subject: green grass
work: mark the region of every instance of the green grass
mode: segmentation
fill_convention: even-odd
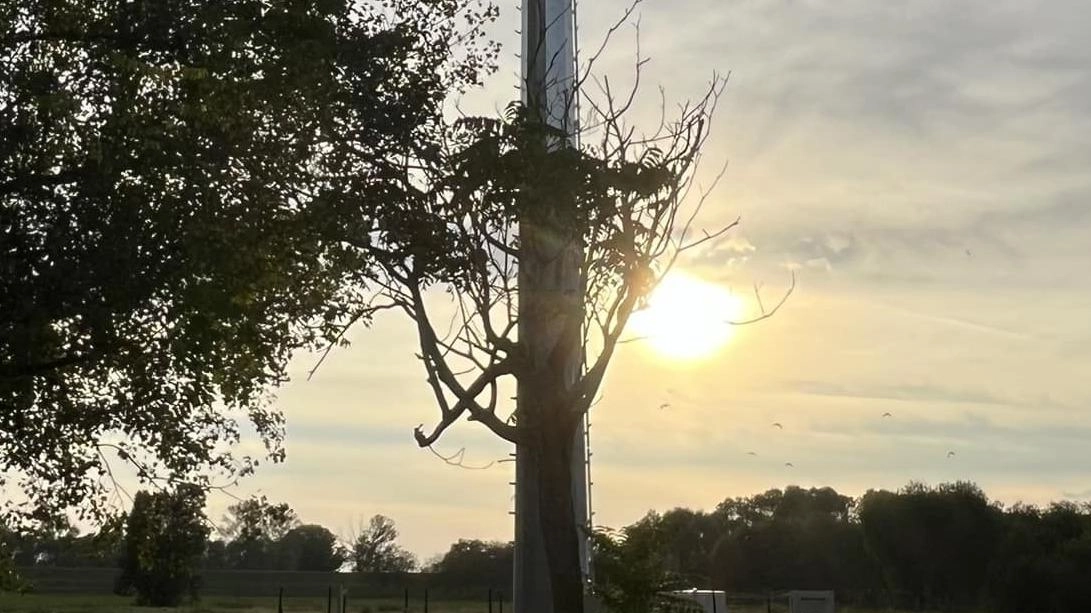
[[[9,613],[273,613],[277,611],[276,598],[240,598],[206,597],[199,604],[172,609],[133,606],[131,597],[91,595],[0,594],[0,612]],[[404,602],[400,599],[365,599],[355,600],[349,597],[349,613],[402,613]],[[487,613],[487,603],[483,601],[441,601],[429,603],[429,613]],[[326,613],[326,603],[324,598],[286,598],[284,602],[284,613]],[[766,613],[765,604],[742,604],[732,603],[729,613]],[[838,613],[900,613],[892,610],[863,609],[849,606],[837,606]],[[423,613],[423,603],[418,600],[410,602],[410,613]],[[787,606],[776,602],[772,608],[773,613],[787,613]],[[505,612],[511,612],[510,602],[505,602]],[[498,608],[494,606],[494,613],[498,613]]]
[[[0,594],[0,610],[4,613],[155,613],[159,612],[182,613],[275,613],[277,609],[276,598],[236,598],[208,597],[193,605],[187,605],[174,609],[167,608],[135,607],[131,597],[88,595]],[[349,613],[400,613],[403,609],[403,602],[399,600],[352,599],[350,595],[348,599]],[[479,602],[430,602],[429,613],[487,613],[487,602]],[[324,598],[286,598],[284,602],[284,613],[326,613],[326,603]],[[410,603],[410,613],[423,613],[423,603],[418,600]],[[505,603],[505,611],[510,611],[510,603]]]

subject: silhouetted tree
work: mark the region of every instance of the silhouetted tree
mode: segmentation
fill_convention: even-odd
[[[722,502],[712,515],[716,541],[710,556],[713,585],[734,591],[762,591],[798,588],[830,589],[858,592],[873,587],[868,571],[872,566],[864,547],[859,525],[852,521],[853,500],[828,488],[804,489],[790,485],[786,490],[773,489],[747,498],[728,499]]]
[[[565,114],[558,109],[545,109],[535,94],[524,104],[512,104],[502,118],[461,118],[446,130],[443,147],[408,162],[401,172],[406,181],[388,195],[411,211],[400,222],[374,226],[352,239],[383,268],[383,297],[415,322],[422,364],[440,413],[434,426],[414,432],[421,447],[433,445],[451,425],[464,418],[481,424],[498,437],[517,445],[522,483],[532,482],[540,495],[527,501],[541,525],[529,528],[542,536],[554,609],[560,613],[580,613],[584,605],[579,553],[580,526],[575,523],[571,465],[574,437],[599,388],[631,314],[641,307],[680,251],[723,233],[727,228],[693,240],[683,202],[723,81],[716,77],[703,97],[642,135],[625,124],[628,97],[581,95],[593,126],[582,134],[577,148],[574,125],[558,125],[549,118]],[[426,298],[442,292],[452,296],[451,313],[437,314],[442,304]],[[515,407],[507,406],[504,384],[516,387]]]
[[[481,585],[510,581],[513,563],[513,543],[490,542],[473,539],[461,539],[451,545],[449,549],[429,570],[433,572],[442,573],[457,582]]]
[[[898,493],[869,491],[860,501],[859,516],[869,550],[876,556],[890,589],[915,595],[918,607],[941,607],[966,606],[980,601],[993,552],[999,536],[999,511],[975,485],[961,482],[932,488],[913,482]]]
[[[349,554],[355,572],[407,572],[416,569],[416,560],[412,554],[399,546],[397,542],[398,532],[393,520],[382,515],[375,515],[353,540]]]
[[[162,606],[177,606],[186,596],[196,598],[198,586],[198,570],[205,548],[209,529],[204,522],[203,511],[205,496],[202,488],[189,484],[181,484],[173,490],[153,493],[142,491],[137,493],[127,522],[123,554],[120,562],[122,571],[116,588],[119,593],[135,591],[137,605]]]
[[[1006,511],[1003,517],[1003,534],[990,565],[986,604],[990,610],[1006,613],[1029,613],[1041,611],[1073,612],[1091,610],[1091,589],[1086,578],[1091,574],[1091,508],[1070,503],[1057,503],[1044,510],[1028,505],[1016,505]]]
[[[111,463],[126,465],[147,482],[229,483],[253,469],[260,459],[231,455],[244,420],[256,431],[274,461],[282,457],[283,418],[265,399],[268,388],[284,381],[287,361],[296,348],[339,342],[348,323],[367,320],[373,311],[365,285],[372,267],[367,249],[348,248],[335,233],[363,240],[376,224],[407,222],[389,168],[421,148],[436,147],[432,129],[447,95],[477,83],[496,53],[481,33],[496,11],[473,0],[401,0],[117,2],[41,0],[4,3],[0,11],[0,472],[33,503],[27,508],[4,505],[13,530],[75,505],[92,512],[105,510]]]
[[[672,546],[664,524],[664,518],[652,512],[639,521],[621,531],[597,530],[593,537],[594,582],[595,592],[607,609],[619,613],[649,613],[668,610],[681,612],[680,602],[664,595],[668,591],[694,586],[691,582],[669,569]]]
[[[311,571],[334,571],[341,567],[346,558],[346,553],[340,546],[335,535],[325,527],[312,524],[306,524],[295,527],[283,536],[277,543],[278,556],[280,561],[277,567],[284,570]]]
[[[295,513],[286,503],[272,504],[264,497],[241,501],[229,506],[221,529],[226,541],[224,553],[226,566],[235,569],[273,569],[279,564],[277,544],[287,533],[301,524]]]
[[[219,570],[231,568],[230,567],[227,551],[227,543],[221,539],[215,539],[208,542],[202,565],[206,569]]]

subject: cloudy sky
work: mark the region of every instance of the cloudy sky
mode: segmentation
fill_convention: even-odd
[[[673,100],[697,95],[714,71],[732,73],[707,153],[711,166],[731,162],[699,221],[709,229],[741,215],[743,224],[729,237],[682,263],[688,273],[749,297],[756,282],[772,297],[786,286],[790,269],[798,269],[799,288],[776,318],[738,331],[718,353],[703,361],[673,364],[647,346],[627,345],[615,361],[601,403],[592,411],[595,522],[618,527],[653,509],[712,507],[723,498],[791,484],[829,485],[850,494],[917,481],[974,480],[1004,502],[1091,497],[1091,293],[1091,138],[1091,8],[1081,1],[647,0],[641,9],[641,48],[651,59],[644,82],[662,85]],[[303,379],[314,358],[300,357],[295,380],[278,394],[289,423],[288,461],[263,470],[242,489],[291,503],[304,518],[345,532],[360,519],[380,512],[396,519],[408,547],[426,559],[460,537],[510,539],[511,464],[475,472],[448,467],[412,442],[411,427],[436,420],[406,321],[390,316],[353,335],[354,347],[335,354],[309,383]],[[488,88],[469,97],[479,111],[505,104],[515,83],[518,13],[508,1],[495,31],[505,46],[505,64]],[[466,447],[466,463],[488,463],[511,451],[474,424],[459,424],[438,447],[447,453]],[[581,8],[581,39],[590,48],[625,7],[625,2],[589,2]],[[632,29],[625,29],[600,67],[623,80],[635,49]],[[651,119],[658,96],[653,86],[638,112]]]

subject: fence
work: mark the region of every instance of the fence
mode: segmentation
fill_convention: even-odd
[[[202,570],[200,594],[211,597],[275,597],[282,588],[286,596],[320,595],[324,598],[330,586],[343,587],[351,594],[361,598],[403,598],[406,591],[420,595],[427,589],[432,600],[482,600],[491,588],[499,593],[498,586],[510,586],[511,577],[499,577],[494,581],[482,582],[436,573],[352,573],[284,571]],[[36,592],[51,594],[111,594],[120,570],[113,568],[98,568],[26,567],[18,569],[21,575],[30,582]]]

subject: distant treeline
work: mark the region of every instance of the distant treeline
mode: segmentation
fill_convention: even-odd
[[[991,500],[974,484],[962,482],[931,487],[913,483],[898,491],[870,491],[857,499],[827,488],[771,490],[753,496],[726,499],[710,512],[681,509],[649,514],[636,523],[597,539],[599,580],[617,586],[632,582],[634,572],[645,573],[634,583],[712,587],[735,593],[769,593],[792,589],[834,589],[839,601],[906,609],[985,610],[1001,613],[1091,612],[1091,505],[1062,502],[1043,507],[1016,504],[1008,507]],[[446,553],[422,567],[428,574],[407,572],[421,567],[396,545],[393,521],[377,516],[355,536],[336,543],[327,529],[299,523],[285,505],[247,502],[234,507],[220,537],[209,542],[203,561],[205,593],[228,593],[233,589],[263,592],[279,581],[312,592],[339,575],[329,572],[337,568],[359,570],[360,591],[400,590],[407,586],[477,590],[511,585],[512,544],[461,539]],[[49,567],[117,567],[119,539],[110,532],[81,536],[70,530],[65,534],[15,538],[8,534],[8,544],[29,578],[39,578],[42,589],[58,589],[72,573],[48,571]],[[106,584],[90,591],[110,590]]]
[[[767,592],[791,589],[836,589],[839,601],[916,610],[984,610],[1008,613],[1091,612],[1091,505],[1062,502],[1043,508],[1019,504],[1007,507],[989,500],[975,484],[962,482],[931,487],[913,483],[898,491],[870,491],[858,499],[843,495],[830,488],[770,490],[756,496],[726,499],[710,512],[675,509],[662,514],[652,513],[621,532],[624,542],[641,557],[630,564],[645,563],[650,554],[665,572],[692,583],[737,592]]]
[[[349,535],[340,537],[321,525],[302,523],[288,504],[272,504],[263,498],[242,501],[228,508],[228,513],[212,533],[197,507],[185,523],[173,515],[136,510],[92,534],[81,534],[61,517],[39,533],[18,534],[0,529],[0,551],[7,551],[19,573],[36,591],[74,593],[129,593],[132,581],[126,581],[141,547],[165,546],[164,551],[175,551],[182,542],[195,554],[184,562],[194,581],[185,588],[207,594],[231,596],[256,596],[276,593],[281,586],[292,594],[323,593],[331,585],[354,585],[355,592],[378,596],[400,595],[406,587],[428,588],[436,596],[478,598],[490,588],[501,590],[512,583],[513,543],[458,540],[447,552],[423,565],[398,544],[398,532],[392,519],[377,514]],[[161,494],[161,499],[168,503],[184,494]],[[147,534],[135,540],[134,526]],[[149,496],[138,495],[136,500],[148,502]]]

